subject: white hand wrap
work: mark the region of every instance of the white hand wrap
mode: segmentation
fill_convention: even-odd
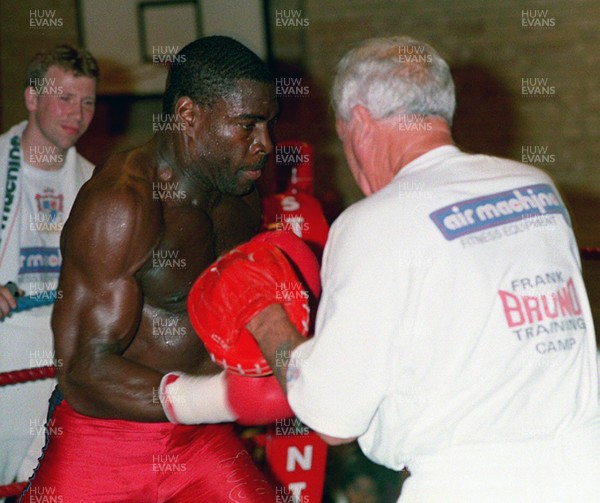
[[[212,376],[195,376],[179,372],[172,372],[164,375],[160,383],[159,398],[165,413],[170,422],[177,424],[202,424],[234,421],[236,417],[228,405],[225,376],[225,372]]]

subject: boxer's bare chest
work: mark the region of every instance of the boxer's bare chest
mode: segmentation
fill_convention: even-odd
[[[138,276],[144,298],[142,315],[137,333],[125,355],[149,366],[162,370],[208,371],[213,365],[189,322],[186,306],[188,293],[193,283],[208,266],[223,252],[250,238],[258,228],[260,215],[252,213],[246,204],[240,201],[225,201],[223,207],[218,206],[208,212],[196,207],[167,207],[163,212],[162,237]]]

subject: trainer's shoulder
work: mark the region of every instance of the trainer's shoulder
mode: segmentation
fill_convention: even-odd
[[[337,218],[332,226],[332,231],[350,235],[358,239],[368,240],[375,236],[380,236],[388,230],[390,223],[393,219],[397,209],[398,198],[393,196],[398,189],[390,184],[379,191],[354,203],[344,210]]]
[[[484,166],[488,166],[491,171],[497,174],[510,175],[514,175],[518,177],[531,178],[533,182],[544,183],[553,183],[551,176],[541,167],[507,158],[482,154],[472,154],[468,156],[475,162]]]

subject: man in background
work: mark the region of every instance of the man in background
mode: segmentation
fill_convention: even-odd
[[[16,125],[0,137],[0,197],[2,213],[0,235],[0,371],[61,364],[54,357],[52,333],[50,327],[51,305],[11,314],[16,305],[15,295],[28,295],[43,301],[48,300],[57,286],[61,260],[59,249],[60,234],[79,189],[92,174],[93,165],[76,152],[75,144],[87,129],[94,115],[96,90],[99,74],[98,66],[91,53],[66,45],[59,45],[51,51],[36,54],[27,67],[24,96],[29,119]],[[0,484],[28,479],[37,463],[44,438],[44,426],[49,397],[56,382],[53,378],[0,388]]]

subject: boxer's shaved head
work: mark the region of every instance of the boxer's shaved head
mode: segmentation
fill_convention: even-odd
[[[231,38],[222,36],[212,36],[199,39],[185,46],[179,53],[170,70],[163,99],[163,113],[168,114],[173,112],[174,105],[181,96],[188,96],[201,106],[210,106],[217,100],[233,90],[237,82],[241,80],[248,80],[267,83],[274,83],[274,78],[267,65],[253,52],[242,44]]]

